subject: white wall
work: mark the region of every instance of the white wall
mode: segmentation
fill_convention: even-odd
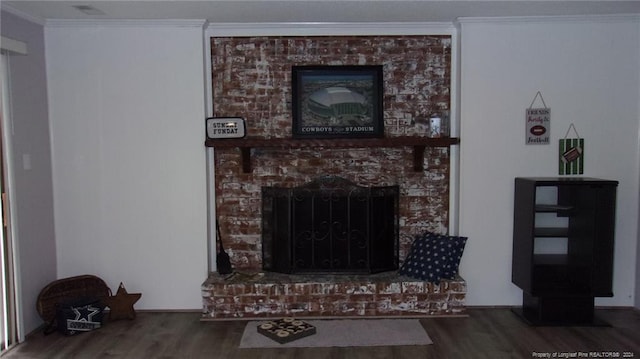
[[[198,26],[74,23],[57,22],[47,26],[46,34],[53,152],[53,173],[56,223],[58,278],[87,272],[102,276],[113,289],[123,280],[128,290],[144,293],[137,309],[172,309],[201,308],[200,285],[207,273],[205,153],[202,129],[205,115],[202,29]],[[601,305],[633,305],[638,231],[639,116],[640,36],[637,19],[618,20],[535,19],[462,21],[461,58],[460,234],[470,236],[461,265],[461,273],[468,282],[468,305],[513,305],[521,302],[521,291],[511,283],[511,249],[514,176],[557,176],[557,143],[572,121],[586,140],[586,176],[619,180],[614,299],[599,299]],[[524,112],[539,89],[552,113],[552,144],[547,146],[524,146]]]
[[[6,129],[11,147],[9,164],[14,169],[6,174],[12,177],[10,184],[15,195],[11,216],[15,222],[14,232],[17,251],[18,291],[20,298],[19,316],[22,320],[21,335],[30,332],[42,324],[42,320],[35,310],[36,299],[41,289],[56,278],[55,236],[54,228],[52,176],[50,148],[46,83],[44,32],[43,26],[25,20],[2,10],[1,17],[1,35],[27,43],[27,55],[11,55],[9,63],[11,83],[11,127]]]
[[[597,299],[597,305],[630,306],[634,304],[634,286],[638,285],[636,274],[636,249],[638,237],[639,169],[639,110],[640,32],[637,18],[628,17],[609,18],[485,19],[464,19],[461,23],[461,128],[460,233],[469,237],[461,265],[461,274],[468,282],[467,303],[471,305],[506,305],[521,304],[522,292],[511,281],[511,265],[514,176],[558,176],[558,139],[563,138],[570,123],[574,123],[585,142],[585,176],[619,180],[617,211],[614,280],[614,298]],[[542,92],[547,106],[551,108],[551,145],[524,145],[524,114],[538,90]]]
[[[49,85],[58,278],[88,273],[102,277],[114,292],[121,280],[129,292],[142,292],[142,298],[136,305],[136,309],[201,309],[200,286],[207,276],[207,222],[204,132],[205,104],[205,84],[202,22],[69,22],[59,21],[46,24],[48,81]]]

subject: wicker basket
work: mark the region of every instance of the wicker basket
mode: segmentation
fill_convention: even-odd
[[[48,323],[54,320],[56,313],[56,304],[65,301],[77,298],[86,297],[94,297],[100,300],[111,295],[111,291],[104,281],[100,278],[92,275],[81,275],[72,277],[60,279],[52,282],[42,289],[37,299],[37,310],[42,319]]]

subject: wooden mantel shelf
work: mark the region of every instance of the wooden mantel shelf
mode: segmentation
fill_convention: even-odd
[[[402,137],[348,139],[309,139],[275,138],[268,139],[254,138],[232,139],[209,139],[205,141],[205,147],[224,148],[237,148],[241,149],[243,173],[251,173],[251,148],[266,148],[289,149],[322,147],[325,148],[368,148],[375,147],[380,148],[403,147],[413,147],[414,161],[414,171],[423,171],[424,151],[425,147],[449,147],[460,143],[460,139],[451,137],[432,138],[413,136],[404,136]]]

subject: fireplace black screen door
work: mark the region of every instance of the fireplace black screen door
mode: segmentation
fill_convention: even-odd
[[[339,177],[323,177],[302,186],[294,188],[266,187],[262,188],[262,236],[263,270],[288,273],[374,273],[398,269],[398,204],[399,186],[363,187]]]

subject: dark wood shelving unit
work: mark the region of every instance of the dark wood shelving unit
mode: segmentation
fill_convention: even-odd
[[[523,290],[523,306],[513,310],[531,325],[607,325],[594,316],[594,297],[613,297],[613,256],[617,181],[580,177],[562,177],[558,178],[515,178],[512,282]],[[548,253],[543,249],[545,242],[555,244],[566,243],[566,249],[561,246],[552,247],[554,253]],[[550,198],[552,203],[541,203],[545,197]],[[559,227],[549,227],[549,220]]]
[[[258,148],[290,149],[309,148],[382,148],[405,147],[413,147],[414,167],[414,171],[423,171],[424,151],[426,147],[449,147],[460,143],[460,139],[453,137],[432,138],[412,136],[404,136],[402,137],[372,138],[367,138],[345,139],[341,138],[331,139],[309,139],[275,138],[268,139],[260,138],[226,139],[208,139],[204,142],[206,147],[223,148],[239,148],[242,156],[242,168],[244,173],[251,173],[251,148]]]

